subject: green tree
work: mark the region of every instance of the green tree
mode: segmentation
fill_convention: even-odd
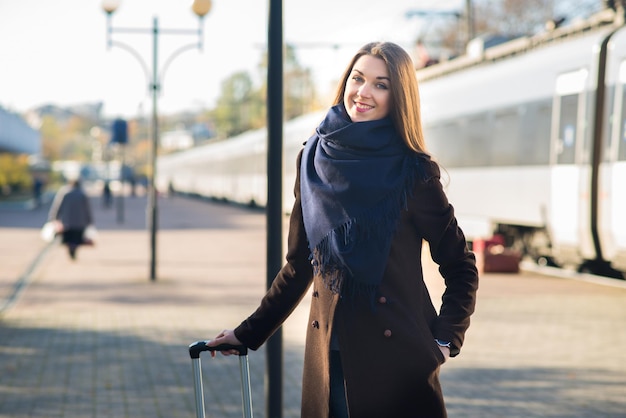
[[[297,53],[297,45],[286,44],[283,67],[284,114],[286,121],[318,109],[319,105],[317,94],[312,77],[310,69],[302,66],[298,60]],[[264,98],[266,97],[267,85],[267,54],[265,54],[259,65],[259,71],[264,80],[261,89]]]
[[[208,113],[207,117],[213,120],[216,128],[218,138],[227,138],[252,129],[257,129],[266,125],[267,72],[267,54],[264,54],[258,66],[259,72],[259,77],[262,81],[260,87],[255,87],[250,74],[243,72],[235,73],[223,82],[220,96],[214,110]],[[295,46],[287,45],[283,66],[284,78],[283,82],[284,108],[284,118],[289,120],[318,108],[317,96],[310,69],[303,67],[298,61]]]
[[[40,129],[42,141],[42,153],[44,158],[50,161],[61,160],[67,160],[90,161],[92,152],[92,139],[90,135],[90,129],[97,123],[91,119],[75,115],[64,119],[60,119],[51,115],[45,115],[42,119],[42,124]]]
[[[298,61],[295,47],[291,45],[287,45],[285,54],[284,77],[284,89],[285,95],[284,107],[285,119],[289,120],[312,111],[317,107],[317,96],[312,78],[310,69],[302,67]]]
[[[263,109],[264,104],[260,99],[259,95],[255,92],[251,76],[246,72],[239,72],[234,74],[222,83],[221,94],[218,99],[217,104],[212,114],[216,128],[218,137],[225,138],[236,135],[251,129],[255,126],[254,120],[258,121],[264,114]]]
[[[0,153],[0,195],[6,195],[17,192],[22,192],[28,190],[32,183],[32,178],[29,171],[28,156],[23,154],[18,155],[6,153]]]
[[[61,151],[63,140],[62,129],[55,117],[47,115],[42,118],[42,123],[40,128],[42,144],[42,153],[44,158],[50,161],[61,160]]]

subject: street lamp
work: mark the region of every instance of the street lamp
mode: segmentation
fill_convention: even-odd
[[[157,109],[158,95],[165,71],[170,63],[183,52],[192,49],[202,50],[203,45],[202,38],[203,17],[209,13],[211,6],[211,0],[193,0],[192,10],[199,18],[199,25],[197,30],[183,29],[167,29],[159,28],[157,16],[153,18],[153,28],[144,28],[112,27],[112,17],[122,0],[102,0],[102,7],[107,16],[107,48],[114,46],[124,49],[136,58],[144,71],[149,82],[149,87],[152,97],[152,136],[150,158],[150,166],[151,166],[147,214],[149,223],[151,256],[150,261],[150,277],[152,281],[156,280],[156,236],[158,220],[157,201],[157,194],[155,185],[156,169],[156,161],[158,146],[158,114]],[[152,60],[152,71],[150,72],[147,65],[138,52],[127,44],[112,39],[113,33],[142,34],[152,34],[153,43]],[[197,36],[197,42],[185,45],[173,52],[165,62],[159,74],[158,67],[158,34],[193,35]]]

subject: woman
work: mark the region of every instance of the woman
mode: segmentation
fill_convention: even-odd
[[[411,59],[400,46],[388,42],[367,44],[357,52],[343,75],[333,106],[299,155],[294,207],[291,215],[286,262],[254,313],[233,330],[224,330],[207,344],[212,346],[224,343],[242,344],[254,350],[263,344],[294,309],[312,283],[312,299],[305,351],[301,416],[326,418],[447,417],[438,376],[441,364],[459,352],[474,309],[478,278],[474,255],[470,252],[440,183],[438,166],[426,152],[421,126],[418,87]],[[423,279],[421,253],[423,240],[428,241],[433,260],[439,264],[446,287],[439,315],[434,307]]]
[[[56,221],[59,226],[58,231],[62,236],[62,243],[67,245],[69,256],[75,260],[77,248],[81,245],[91,243],[84,238],[85,229],[94,222],[88,196],[83,191],[79,179],[72,179],[57,192],[49,212],[48,221]]]

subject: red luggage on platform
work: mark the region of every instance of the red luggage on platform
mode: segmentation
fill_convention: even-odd
[[[228,344],[224,344],[213,347],[206,346],[206,341],[198,341],[189,345],[189,352],[192,362],[192,369],[194,377],[194,384],[197,418],[205,418],[205,412],[204,395],[202,382],[200,353],[203,351],[218,351],[234,349],[239,352],[241,380],[243,414],[244,418],[253,418],[250,378],[247,350],[246,346],[235,346]]]
[[[496,234],[492,239],[486,240],[477,240],[473,241],[473,250],[477,259],[477,266],[480,272],[487,273],[518,273],[521,260],[521,255],[519,251],[504,247],[504,239]]]

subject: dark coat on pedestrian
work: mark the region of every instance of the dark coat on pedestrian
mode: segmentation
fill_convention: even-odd
[[[424,155],[424,176],[417,181],[406,208],[402,210],[381,285],[374,304],[347,301],[329,290],[318,275],[314,276],[302,216],[299,175],[295,187],[296,200],[290,217],[287,260],[257,310],[235,330],[236,337],[250,349],[257,349],[272,335],[298,304],[312,284],[312,297],[304,360],[301,417],[306,418],[329,418],[329,351],[331,331],[337,332],[346,385],[347,401],[351,418],[419,417],[428,418],[447,417],[439,378],[439,367],[445,360],[434,338],[452,342],[452,356],[456,356],[463,343],[470,316],[474,310],[478,279],[474,254],[468,250],[464,236],[456,221],[453,208],[449,203],[441,185],[439,167]],[[428,242],[432,257],[447,284],[439,314],[433,305],[423,278],[421,253],[424,240]]]
[[[92,213],[88,197],[81,187],[78,180],[62,187],[55,196],[49,212],[49,220],[57,220],[62,223],[64,230],[83,230],[89,225],[93,223]]]

